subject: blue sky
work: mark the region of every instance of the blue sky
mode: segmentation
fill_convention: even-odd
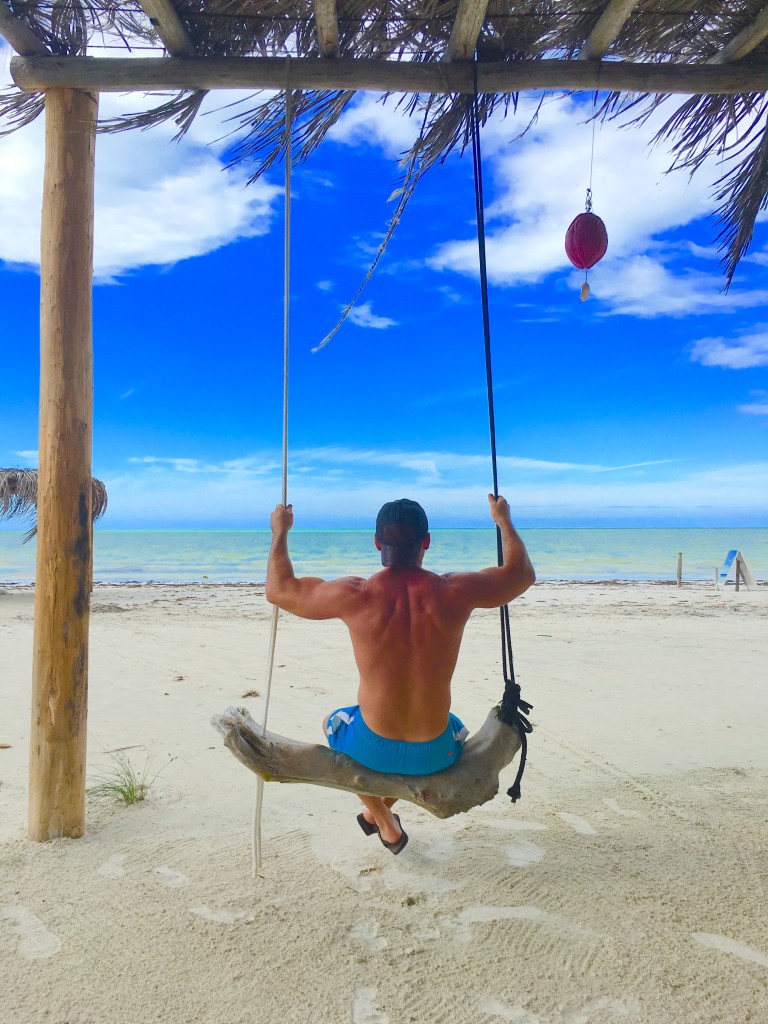
[[[597,131],[593,188],[595,211],[606,221],[610,242],[607,258],[590,275],[593,297],[579,303],[580,276],[564,258],[563,239],[570,220],[583,209],[591,141],[586,99],[549,98],[532,130],[515,142],[533,102],[525,100],[520,118],[493,121],[483,133],[500,483],[522,525],[768,525],[768,236],[763,223],[727,297],[713,244],[710,186],[724,169],[716,161],[694,178],[665,174],[668,154],[648,146],[655,124],[629,131],[606,125]],[[244,170],[226,171],[220,106],[239,97],[222,93],[181,144],[172,143],[172,127],[98,138],[96,268],[94,303],[95,389],[94,473],[107,483],[111,506],[103,527],[262,527],[279,496],[283,232],[281,167],[250,188]],[[363,93],[321,148],[294,174],[290,492],[300,526],[367,526],[384,499],[407,495],[423,501],[434,526],[483,525],[490,477],[471,164],[458,156],[427,173],[353,317],[322,352],[312,353],[362,279],[393,209],[388,197],[400,178],[398,160],[417,130],[390,102]],[[0,387],[0,465],[36,465],[38,362],[38,250],[43,120],[0,142],[0,273],[5,369]],[[137,108],[144,98],[104,95],[102,116]]]

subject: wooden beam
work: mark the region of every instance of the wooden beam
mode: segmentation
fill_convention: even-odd
[[[41,241],[41,342],[37,557],[35,597],[32,712],[29,766],[29,837],[36,841],[83,835],[85,823],[85,772],[89,623],[92,539],[92,295],[95,133],[98,103],[96,95],[58,88],[46,92],[45,159]]]
[[[27,93],[62,87],[109,92],[196,89],[283,89],[285,81],[284,58],[94,58],[48,56],[11,58],[10,67],[15,84]],[[554,89],[578,91],[606,90],[635,93],[680,94],[717,94],[760,93],[768,91],[768,66],[607,62],[571,60],[525,61],[478,64],[478,85],[480,92],[497,93]],[[364,90],[400,93],[473,93],[472,65],[461,62],[439,62],[425,63],[354,59],[298,58],[291,62],[292,85],[297,89],[332,90]]]
[[[336,0],[313,0],[315,22],[320,52],[324,58],[339,58],[339,33]]]
[[[610,47],[617,37],[639,0],[609,0],[579,54],[579,60],[600,60],[608,51]]]
[[[493,798],[499,790],[499,772],[513,760],[522,744],[518,729],[499,720],[497,708],[492,709],[480,730],[468,738],[458,763],[436,774],[424,776],[395,775],[368,770],[345,755],[323,746],[297,741],[268,732],[264,736],[259,724],[242,708],[228,708],[224,714],[214,716],[211,721],[224,739],[224,744],[239,761],[266,781],[313,784],[361,794],[404,799],[424,808],[439,818],[446,818],[464,812]]]
[[[768,35],[768,7],[762,9],[755,20],[734,37],[722,50],[708,61],[709,64],[725,64],[737,61],[755,49]]]
[[[138,0],[158,34],[166,50],[172,57],[183,58],[190,58],[196,56],[196,49],[186,29],[182,23],[175,9],[171,0]]]
[[[478,39],[485,17],[489,0],[460,0],[457,13],[443,58],[444,62],[472,60]]]
[[[0,0],[0,33],[17,53],[23,56],[43,55],[49,53],[43,42],[25,22],[13,13],[7,5]]]

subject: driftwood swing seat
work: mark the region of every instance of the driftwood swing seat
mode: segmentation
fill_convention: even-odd
[[[459,760],[455,765],[433,775],[413,776],[381,773],[367,769],[345,755],[322,745],[301,742],[269,732],[262,734],[262,727],[242,708],[229,708],[225,713],[212,718],[212,724],[224,738],[224,743],[236,758],[265,781],[312,784],[368,795],[406,800],[426,809],[438,818],[447,818],[491,800],[499,790],[499,772],[512,761],[522,744],[522,736],[517,726],[506,723],[500,716],[501,705],[491,710],[479,731],[469,737]]]

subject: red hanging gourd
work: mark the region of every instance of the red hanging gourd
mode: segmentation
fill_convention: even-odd
[[[565,250],[569,260],[576,268],[587,271],[603,258],[607,250],[608,244],[607,230],[601,218],[591,212],[591,190],[588,190],[586,212],[579,214],[572,222],[567,231],[565,241]],[[589,294],[589,287],[586,277],[581,290],[582,302]]]

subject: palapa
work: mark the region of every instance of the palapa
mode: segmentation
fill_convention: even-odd
[[[589,63],[608,72],[620,62],[641,69],[687,68],[694,71],[721,66],[756,70],[751,80],[758,81],[768,59],[768,12],[759,0],[639,0],[390,0],[173,0],[56,0],[43,4],[21,0],[0,0],[0,31],[39,68],[44,60],[68,61],[90,54],[108,37],[109,45],[170,55],[167,66],[243,57],[317,59],[327,62],[377,61],[412,69],[416,65],[442,66],[475,57],[480,66],[511,67],[527,62]],[[713,187],[727,287],[751,240],[756,217],[768,200],[768,148],[765,83],[757,91],[707,94],[692,77],[691,95],[681,103],[660,92],[602,91],[596,116],[634,122],[645,119],[662,104],[678,103],[656,136],[671,146],[671,167],[695,172],[711,153],[721,154],[722,175]],[[404,161],[404,183],[392,225],[396,224],[421,174],[469,140],[466,99],[458,93],[408,93],[398,99],[404,113],[417,113],[421,121],[419,136]],[[279,91],[259,92],[232,115],[233,162],[248,162],[255,180],[284,154],[284,100]],[[309,88],[294,95],[294,152],[297,163],[311,155],[351,101],[355,89]],[[192,88],[179,91],[151,108],[100,124],[101,131],[119,131],[174,120],[183,135],[200,109],[206,91]],[[11,89],[0,100],[0,121],[8,131],[25,125],[42,111],[42,94]],[[479,108],[481,122],[516,105],[517,92],[483,92]]]

